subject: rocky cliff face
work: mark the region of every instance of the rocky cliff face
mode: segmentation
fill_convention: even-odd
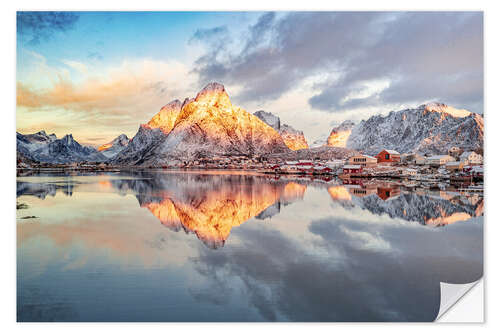
[[[375,154],[384,149],[393,149],[403,153],[413,152],[437,154],[446,153],[449,148],[457,146],[467,150],[474,150],[483,147],[484,123],[482,115],[458,109],[439,103],[429,103],[413,109],[408,109],[390,113],[386,116],[378,115],[362,121],[353,127],[346,141],[346,148],[358,150],[368,154]]]
[[[121,134],[113,140],[111,142],[104,144],[99,147],[98,146],[98,151],[108,158],[110,158],[116,155],[117,154],[127,146],[130,140],[125,134]]]
[[[293,127],[286,124],[281,124],[280,118],[269,112],[261,111],[254,112],[254,115],[276,130],[280,134],[288,148],[292,150],[306,149],[308,148],[308,144],[304,136],[303,132],[295,129]]]
[[[228,155],[234,154],[259,155],[270,153],[285,152],[289,150],[279,133],[257,117],[240,108],[233,106],[223,86],[217,83],[211,83],[198,93],[195,99],[186,99],[182,104],[177,100],[168,104],[145,125],[141,125],[138,133],[132,140],[128,147],[118,154],[111,162],[122,164],[130,164],[150,166],[159,166],[176,161],[189,161],[202,157]]]
[[[343,121],[339,126],[333,128],[327,140],[326,145],[330,147],[345,147],[348,139],[351,133],[352,129],[356,124],[350,120]]]
[[[393,149],[403,153],[411,152],[430,153],[447,153],[447,149],[453,146],[461,147],[467,150],[473,150],[483,146],[483,116],[465,110],[460,110],[441,103],[434,102],[422,105],[414,109],[408,109],[390,113],[386,116],[378,115],[362,121],[358,125],[349,119],[333,128],[327,140],[326,145],[332,147],[345,147],[350,149],[359,150],[369,154],[375,154],[384,149]]]

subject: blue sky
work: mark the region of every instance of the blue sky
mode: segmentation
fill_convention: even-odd
[[[371,116],[435,101],[481,113],[483,108],[483,14],[479,12],[183,12],[17,12],[17,130],[24,133],[44,130],[61,135],[72,133],[81,142],[96,145],[109,141],[121,133],[134,136],[140,123],[145,123],[164,105],[173,99],[192,97],[207,83],[214,81],[224,84],[233,103],[251,112],[263,109],[277,114],[285,122],[303,131],[310,142],[329,133],[333,125],[347,119],[358,121]]]
[[[209,28],[220,25],[236,26],[250,20],[260,13],[236,13],[184,12],[73,12],[79,17],[71,28],[65,31],[56,30],[50,31],[50,36],[37,43],[33,43],[31,34],[24,35],[18,34],[18,42],[17,67],[19,76],[26,66],[24,62],[24,49],[31,50],[45,57],[49,66],[59,66],[61,59],[70,59],[84,63],[89,62],[98,63],[102,65],[111,65],[128,58],[148,58],[161,60],[178,59],[184,59],[189,57],[189,46],[190,40],[196,30]]]

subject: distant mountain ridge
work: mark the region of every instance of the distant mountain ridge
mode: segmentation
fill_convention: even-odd
[[[466,150],[475,150],[483,147],[484,127],[484,121],[482,115],[463,110],[456,109],[442,103],[433,102],[421,105],[416,108],[390,112],[387,116],[375,115],[356,124],[350,119],[333,128],[327,140],[326,145],[332,147],[345,147],[373,155],[384,149],[392,149],[402,153],[418,152],[424,154],[446,154],[449,148],[456,146]]]
[[[102,154],[108,158],[114,157],[117,154],[127,146],[130,140],[129,139],[125,134],[121,134],[110,142],[99,146],[97,150],[102,153]]]
[[[390,112],[387,116],[378,115],[362,121],[353,127],[346,143],[346,147],[374,155],[383,149],[394,149],[401,153],[417,152],[434,154],[447,153],[448,149],[455,146],[468,150],[474,150],[483,147],[484,127],[484,121],[482,115],[464,110],[459,110],[441,103],[433,103],[423,104],[416,108]]]
[[[270,112],[261,110],[254,112],[254,115],[276,130],[280,134],[288,148],[294,150],[305,149],[309,148],[307,141],[304,136],[303,132],[296,129],[289,125],[285,124],[281,124],[280,118]]]
[[[108,158],[92,147],[84,146],[75,141],[71,133],[58,140],[55,134],[48,135],[43,130],[37,133],[24,135],[20,133],[16,132],[17,144],[17,151],[22,154],[24,158],[36,161],[58,164],[87,161],[98,162],[104,161]]]

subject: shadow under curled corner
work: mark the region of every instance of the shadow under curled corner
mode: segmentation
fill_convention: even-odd
[[[478,280],[470,283],[462,284],[452,284],[448,283],[440,282],[440,307],[439,312],[435,320],[437,322],[448,322],[448,320],[444,320],[443,316],[453,307],[458,303],[461,302],[462,298],[470,292],[472,288],[473,288],[481,282],[483,278]],[[450,322],[456,322],[454,319]],[[466,319],[462,322],[468,322]]]

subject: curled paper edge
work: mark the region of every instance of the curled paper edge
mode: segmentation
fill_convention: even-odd
[[[440,307],[439,312],[435,319],[437,321],[465,295],[482,279],[469,283],[465,284],[452,284],[440,282]]]

